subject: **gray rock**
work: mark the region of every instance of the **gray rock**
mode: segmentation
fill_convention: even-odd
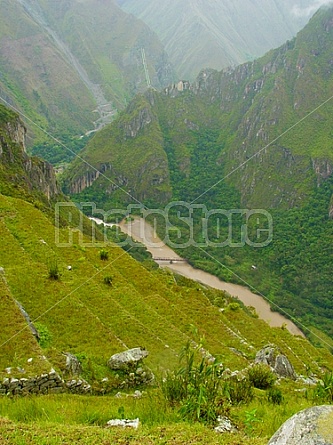
[[[255,362],[265,364],[271,366],[275,363],[276,353],[276,349],[272,347],[268,346],[266,346],[257,353],[255,358]]]
[[[298,413],[285,422],[282,426],[271,439],[267,445],[333,445],[333,406],[320,406],[307,409]]]
[[[40,340],[40,336],[38,331],[37,329],[32,322],[30,317],[28,313],[26,312],[24,308],[19,302],[15,300],[17,305],[19,308],[21,313],[25,319],[29,326],[30,330],[38,342]]]
[[[82,372],[82,367],[80,362],[76,356],[72,354],[67,352],[63,354],[66,356],[66,372],[71,375],[76,376],[80,375]]]
[[[112,356],[108,362],[108,366],[113,370],[127,370],[130,368],[134,368],[139,365],[142,360],[147,357],[149,353],[145,350],[141,348],[135,348],[116,354]]]
[[[316,386],[319,381],[317,378],[313,377],[305,377],[301,375],[297,377],[297,382],[311,386]]]
[[[213,429],[218,433],[231,433],[236,432],[236,427],[231,423],[230,419],[224,416],[219,416],[218,419],[218,425]]]
[[[292,379],[294,380],[298,377],[292,365],[286,356],[281,354],[278,349],[272,346],[266,346],[256,354],[255,363],[261,363],[270,366],[272,369],[279,377]]]
[[[285,355],[277,355],[276,358],[275,362],[274,371],[281,377],[287,378],[295,380],[297,376],[293,367]]]
[[[132,428],[137,429],[139,425],[139,420],[138,418],[133,420],[125,419],[113,419],[107,422],[106,426],[107,428],[114,427],[128,427]]]

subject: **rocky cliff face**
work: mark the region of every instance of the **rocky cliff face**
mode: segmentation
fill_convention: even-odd
[[[0,192],[11,194],[15,189],[20,193],[23,188],[25,192],[32,195],[40,195],[43,201],[49,202],[58,196],[61,192],[52,166],[46,162],[36,157],[29,157],[26,152],[25,143],[26,129],[18,117],[9,113],[5,113],[2,106],[0,109],[0,139]]]
[[[164,150],[162,133],[154,105],[154,95],[151,91],[144,95],[139,95],[128,107],[118,120],[103,130],[95,136],[80,155],[85,161],[76,160],[73,164],[64,174],[65,189],[72,194],[83,193],[88,187],[94,187],[97,196],[102,192],[108,196],[108,200],[112,200],[115,194],[119,195],[117,199],[126,202],[132,198],[141,202],[147,199],[159,202],[166,202],[171,196],[170,176],[167,156]]]

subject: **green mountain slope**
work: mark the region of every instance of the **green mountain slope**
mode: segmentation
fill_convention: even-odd
[[[317,13],[307,26],[291,41],[260,59],[225,71],[204,70],[193,85],[182,83],[172,86],[159,93],[151,91],[144,96],[136,98],[120,118],[92,139],[82,154],[88,165],[77,159],[64,175],[65,190],[81,201],[93,201],[106,209],[142,200],[147,205],[165,204],[168,198],[205,205],[211,209],[235,209],[239,208],[264,209],[272,213],[275,237],[272,244],[264,249],[207,248],[216,261],[193,247],[181,252],[197,266],[210,271],[227,280],[235,279],[234,272],[253,285],[273,301],[308,324],[320,326],[332,336],[332,253],[331,249],[332,229],[332,183],[333,161],[331,122],[333,108],[332,58],[333,8]],[[215,241],[224,240],[227,233],[226,227],[220,232],[210,225],[210,235]],[[200,241],[201,219],[195,219],[195,235]],[[169,168],[161,174],[159,168],[166,156]],[[184,225],[175,214],[174,224]],[[185,239],[189,229],[182,226]],[[254,274],[251,266],[256,264],[258,272]],[[230,270],[222,269],[219,262],[226,265]]]
[[[111,121],[117,110],[123,108],[129,98],[146,87],[146,82],[141,50],[145,49],[145,56],[152,84],[159,88],[172,80],[172,69],[167,59],[162,46],[157,37],[140,21],[122,11],[113,1],[108,3],[92,0],[80,2],[74,0],[70,2],[61,1],[53,2],[15,0],[15,2],[4,0],[1,4],[0,61],[1,68],[0,89],[1,96],[24,112],[41,127],[56,136],[80,135],[99,127]],[[38,140],[47,140],[46,136],[28,121],[30,136]]]
[[[224,361],[234,368],[245,366],[253,357],[253,351],[272,341],[284,350],[299,372],[313,360],[312,367],[320,366],[315,357],[319,354],[329,367],[332,359],[327,350],[318,351],[304,339],[293,336],[283,328],[272,329],[265,323],[242,310],[226,310],[222,313],[212,302],[228,305],[230,299],[222,292],[214,291],[184,279],[176,279],[162,271],[149,271],[133,259],[119,247],[111,243],[106,245],[109,254],[108,261],[102,261],[99,254],[100,246],[90,247],[92,239],[85,235],[81,239],[73,232],[73,242],[69,243],[71,230],[66,220],[75,225],[76,207],[66,202],[61,207],[61,225],[56,228],[48,213],[44,213],[35,205],[5,192],[0,195],[1,251],[0,255],[2,316],[6,317],[18,310],[13,307],[13,298],[20,303],[42,332],[47,332],[47,341],[43,346],[43,353],[60,371],[64,366],[61,357],[63,351],[73,352],[83,358],[84,372],[87,378],[100,378],[110,374],[106,367],[106,362],[110,355],[127,347],[144,346],[151,352],[147,362],[156,373],[177,363],[179,348],[189,339],[196,339],[189,325],[196,325],[206,338],[206,348],[213,354],[223,355]],[[27,329],[20,331],[23,320],[16,315],[14,324],[1,332],[1,343],[10,345],[12,332],[14,344],[22,344],[17,349],[8,347],[6,355],[1,359],[2,366],[10,366],[15,359],[16,366],[27,368],[27,356],[38,359],[40,348]],[[1,108],[2,130],[9,137],[8,125],[13,119],[12,115]],[[48,277],[49,266],[56,263],[61,275],[60,280],[53,280]],[[15,143],[8,141],[0,158],[1,165],[6,162],[3,157]],[[104,276],[112,276],[112,286],[105,285]],[[20,167],[20,160],[16,159],[16,167]],[[303,358],[304,347],[308,354]],[[15,184],[15,178],[11,178],[10,183]],[[1,178],[1,182],[7,182],[7,178]],[[66,248],[59,243],[68,243]],[[243,353],[235,352],[235,347]]]
[[[208,70],[203,71],[192,86],[181,92],[178,84],[166,89],[163,93],[149,92],[145,96],[136,98],[117,121],[94,138],[83,152],[81,156],[98,169],[103,169],[103,162],[112,162],[111,174],[104,165],[105,175],[114,178],[112,170],[125,177],[122,185],[138,199],[144,199],[135,192],[155,168],[154,163],[144,169],[145,175],[140,174],[145,157],[147,144],[153,144],[156,155],[164,150],[168,157],[170,175],[180,175],[180,181],[170,181],[177,194],[182,181],[191,186],[179,198],[191,200],[197,197],[218,179],[244,164],[227,182],[240,192],[243,205],[290,208],[312,191],[314,187],[332,174],[332,159],[330,118],[332,103],[328,101],[332,94],[331,60],[332,32],[331,11],[318,13],[304,30],[298,34],[297,38],[255,62],[219,72]],[[77,160],[66,174],[71,192],[81,191],[94,183],[97,174],[84,183],[84,175],[94,171]],[[209,175],[195,175],[197,157],[204,152],[209,158]],[[158,185],[149,182],[149,188],[145,187],[147,197],[158,194]],[[126,175],[129,168],[134,169],[138,182],[135,186]],[[132,157],[135,152],[140,157],[132,163]],[[208,166],[201,163],[201,173]],[[205,137],[209,146],[203,147]]]
[[[227,376],[252,364],[258,350],[267,345],[274,345],[287,356],[297,373],[304,376],[322,376],[333,369],[333,359],[328,343],[318,349],[302,336],[292,336],[286,328],[271,328],[248,309],[224,293],[161,270],[152,270],[137,262],[115,243],[104,241],[102,235],[77,209],[74,204],[67,201],[56,191],[52,197],[45,193],[43,169],[49,168],[48,182],[55,181],[52,168],[48,164],[31,160],[23,150],[24,129],[17,116],[0,106],[0,323],[0,438],[14,444],[59,443],[84,441],[91,444],[128,442],[148,444],[170,441],[174,443],[219,444],[231,443],[263,445],[283,422],[298,410],[328,400],[325,389],[318,383],[321,393],[311,389],[306,379],[283,379],[271,391],[249,387],[247,382],[221,379],[222,368]],[[179,366],[180,352],[186,342],[197,347],[200,357],[208,352],[222,361],[222,367],[214,364],[215,374],[218,366],[218,385],[224,385],[216,406],[229,416],[239,429],[234,434],[225,436],[216,433],[210,424],[196,425],[193,418],[182,414],[185,404],[169,404],[160,388],[165,371]],[[113,371],[106,365],[110,355],[138,345],[150,351],[146,363],[156,376],[153,386],[144,386],[144,392],[124,393],[124,371]],[[70,385],[82,383],[82,378],[92,384],[93,395],[57,394],[59,388],[48,386],[47,377],[59,375]],[[131,418],[140,417],[140,427],[136,430],[104,428],[107,420],[125,416]],[[83,366],[79,376],[74,376],[66,369],[67,353],[75,354]],[[20,398],[20,391],[16,391],[18,381],[26,390],[32,382],[38,382],[38,394]],[[212,368],[207,368],[204,381],[200,385],[200,393],[207,394],[207,383]],[[260,422],[248,426],[249,411]],[[192,379],[202,373],[201,366],[189,374]],[[254,395],[240,404],[237,397],[244,398],[244,393]],[[262,371],[272,378],[271,371],[261,367],[257,379]],[[53,208],[54,200],[62,200]],[[176,386],[174,396],[180,391]],[[201,395],[198,402],[203,407]],[[230,396],[234,384],[234,395]]]
[[[150,0],[139,1],[133,0],[118,0],[121,7],[144,21],[158,34],[179,74],[186,79],[193,79],[202,68],[209,68],[221,69],[228,66],[236,65],[260,56],[272,48],[279,46],[286,40],[294,36],[305,24],[309,17],[305,9],[302,14],[295,15],[295,6],[305,8],[314,3],[309,0],[292,2],[283,0],[278,2],[273,0],[255,1],[232,1],[222,0],[206,3],[195,0],[174,0],[160,4]]]

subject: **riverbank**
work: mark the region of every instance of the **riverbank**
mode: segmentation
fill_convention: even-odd
[[[166,260],[156,260],[160,267],[167,268],[186,277],[217,289],[225,291],[242,301],[245,305],[254,307],[259,317],[264,320],[272,327],[282,327],[284,324],[288,330],[294,335],[304,336],[303,332],[290,320],[277,312],[273,312],[268,302],[261,296],[253,293],[247,288],[243,286],[231,283],[223,282],[213,275],[193,267],[185,261],[169,247],[160,240],[153,228],[142,218],[137,218],[128,222],[124,221],[120,224],[121,230],[130,236],[135,240],[140,242],[145,245],[148,251],[152,254],[153,258],[173,259],[172,263]]]

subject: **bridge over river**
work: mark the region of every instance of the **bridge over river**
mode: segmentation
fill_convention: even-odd
[[[167,258],[153,257],[153,260],[159,262],[169,262],[171,264],[178,262],[183,262],[187,263],[187,260],[182,258]]]

